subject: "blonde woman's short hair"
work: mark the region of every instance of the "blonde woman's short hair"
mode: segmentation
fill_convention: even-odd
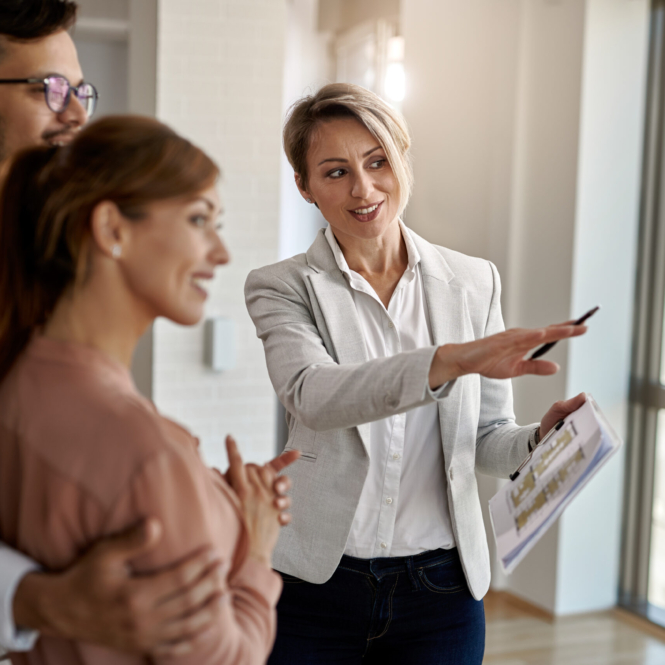
[[[404,210],[411,194],[413,183],[413,174],[409,152],[411,141],[407,125],[402,115],[374,93],[358,85],[342,83],[324,85],[315,94],[303,97],[292,105],[288,112],[283,131],[284,150],[291,165],[300,178],[302,188],[306,190],[308,181],[307,156],[313,134],[320,123],[340,118],[355,118],[378,140],[386,155],[398,183],[400,199],[399,214]]]

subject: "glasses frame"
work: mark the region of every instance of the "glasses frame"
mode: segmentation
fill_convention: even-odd
[[[93,116],[96,110],[99,94],[95,86],[89,82],[83,81],[77,86],[73,86],[66,77],[59,75],[52,75],[44,78],[39,78],[35,77],[19,79],[0,79],[0,84],[43,84],[45,101],[49,109],[56,114],[63,113],[68,107],[71,100],[72,91],[77,91],[83,86],[89,86],[93,92],[92,110],[88,111],[86,106],[80,100],[78,94],[75,93],[77,98],[85,109],[89,120]],[[59,78],[66,82],[68,87],[66,97],[62,109],[54,109],[49,102],[49,80],[53,78]]]

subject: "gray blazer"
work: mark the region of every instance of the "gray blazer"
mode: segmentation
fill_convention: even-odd
[[[421,269],[435,346],[402,353],[391,357],[369,360],[350,289],[321,230],[308,252],[251,272],[245,286],[246,304],[264,346],[270,379],[286,411],[289,430],[287,449],[299,449],[303,455],[287,472],[293,483],[292,523],[282,530],[272,563],[276,569],[316,584],[329,580],[341,560],[369,465],[369,423],[432,402],[426,389],[429,369],[437,346],[474,340],[503,330],[498,272],[492,263],[431,244],[412,233],[421,258]],[[474,471],[506,478],[527,455],[529,436],[535,426],[519,427],[514,422],[511,381],[485,379],[476,374],[456,379],[438,405],[451,517],[455,538],[471,593],[480,600],[489,588],[490,562]]]

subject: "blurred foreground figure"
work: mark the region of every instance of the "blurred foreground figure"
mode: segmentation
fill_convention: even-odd
[[[118,117],[101,120],[79,133],[67,147],[37,147],[19,154],[11,164],[2,195],[0,242],[0,538],[52,570],[66,567],[97,538],[117,532],[151,515],[164,527],[159,546],[131,561],[131,568],[139,573],[170,566],[199,549],[211,546],[209,561],[219,589],[205,601],[215,609],[213,623],[185,655],[168,659],[168,663],[264,663],[274,635],[274,607],[282,585],[269,566],[280,525],[280,510],[275,504],[273,467],[245,467],[232,440],[227,442],[231,467],[226,477],[205,467],[198,454],[196,441],[187,431],[159,415],[152,404],[137,393],[128,370],[137,340],[158,315],[187,326],[200,320],[207,295],[203,285],[229,256],[218,234],[219,201],[215,186],[219,171],[207,155],[163,125],[149,118]],[[127,655],[99,646],[44,634],[29,653],[11,655],[12,662],[49,665],[148,662],[148,657]]]
[[[77,7],[75,3],[56,0],[3,0],[0,6],[0,173],[4,178],[9,158],[19,150],[36,145],[63,145],[69,142],[95,111],[97,92],[93,85],[84,81],[75,46],[67,31],[74,23]]]
[[[157,520],[152,519],[97,542],[85,554],[59,573],[40,571],[36,562],[0,542],[0,651],[30,651],[40,632],[73,640],[98,643],[136,653],[177,654],[192,651],[196,637],[215,622],[218,611],[209,601],[220,592],[216,567],[211,565],[209,548],[202,548],[177,564],[149,575],[134,576],[127,562],[156,548],[163,530]],[[68,144],[95,110],[97,91],[91,84],[84,81],[75,46],[67,31],[75,21],[76,3],[62,0],[3,0],[0,4],[0,185],[14,154],[30,146],[56,146]],[[276,480],[276,505],[288,508],[288,499],[282,495],[288,487],[288,478]],[[285,459],[273,460],[275,471],[284,465]]]

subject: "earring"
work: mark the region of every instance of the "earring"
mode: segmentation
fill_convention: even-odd
[[[114,259],[115,257],[116,259],[120,257],[122,252],[121,246],[118,244],[113,245],[111,252]]]
[[[312,200],[309,198],[308,199],[307,197],[306,202],[310,204],[312,203]]]

